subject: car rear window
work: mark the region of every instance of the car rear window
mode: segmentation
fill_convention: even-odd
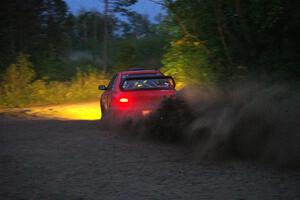
[[[143,76],[139,74],[138,76],[128,76],[124,77],[122,82],[121,83],[121,89],[124,90],[143,90],[156,89],[165,90],[174,89],[175,85],[174,81],[169,77],[165,77],[160,74],[156,75],[150,74],[152,75],[143,75]]]
[[[122,75],[122,80],[123,80],[127,78],[134,78],[145,77],[149,77],[160,76],[163,74],[157,73],[147,73],[143,74],[126,74]]]

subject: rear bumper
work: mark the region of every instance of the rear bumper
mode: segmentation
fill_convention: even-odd
[[[111,108],[110,111],[115,119],[116,118],[120,119],[137,118],[135,119],[143,118],[148,116],[155,111],[155,108],[139,108],[133,109]]]

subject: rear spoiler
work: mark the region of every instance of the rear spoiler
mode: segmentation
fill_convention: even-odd
[[[130,80],[138,80],[153,79],[167,79],[171,80],[175,90],[176,85],[175,80],[174,81],[173,77],[169,76],[160,75],[162,76],[147,76],[131,77],[125,78],[121,83],[121,87],[125,81]]]

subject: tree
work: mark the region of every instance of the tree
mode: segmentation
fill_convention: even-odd
[[[265,0],[260,1],[220,0],[211,0],[194,1],[188,0],[174,1],[170,0],[158,1],[154,1],[161,4],[167,8],[173,22],[169,28],[175,42],[181,39],[188,37],[198,42],[202,43],[211,73],[219,80],[227,80],[239,78],[251,75],[257,75],[265,73],[280,74],[289,77],[299,77],[299,70],[300,58],[295,55],[300,49],[300,38],[295,36],[300,34],[300,18],[299,13],[296,8],[299,8],[299,1]],[[199,53],[200,57],[204,55]],[[168,51],[173,51],[172,48]]]
[[[17,98],[18,99],[20,100],[20,104],[24,104],[28,103],[29,100],[28,89],[29,84],[33,81],[35,77],[35,73],[33,69],[32,63],[29,60],[29,56],[24,54],[20,54],[18,57],[17,62],[16,64],[12,64],[8,67],[3,76],[3,81],[1,85],[0,92],[1,90],[1,100],[5,102],[15,102]]]
[[[16,0],[5,0],[1,2],[0,15],[0,39],[1,43],[0,50],[0,72],[4,70],[4,67],[13,62],[15,58],[20,51],[29,53],[32,49],[36,49],[38,45],[39,45],[37,41],[41,38],[40,31],[41,30],[40,23],[40,16],[42,12],[43,2],[42,0],[26,0],[22,1]]]

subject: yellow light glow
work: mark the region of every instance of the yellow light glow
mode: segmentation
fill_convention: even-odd
[[[65,105],[47,106],[30,108],[26,113],[30,116],[34,116],[38,117],[56,119],[78,120],[96,120],[101,118],[101,113],[100,109],[99,102],[91,102],[87,103],[82,103]]]

